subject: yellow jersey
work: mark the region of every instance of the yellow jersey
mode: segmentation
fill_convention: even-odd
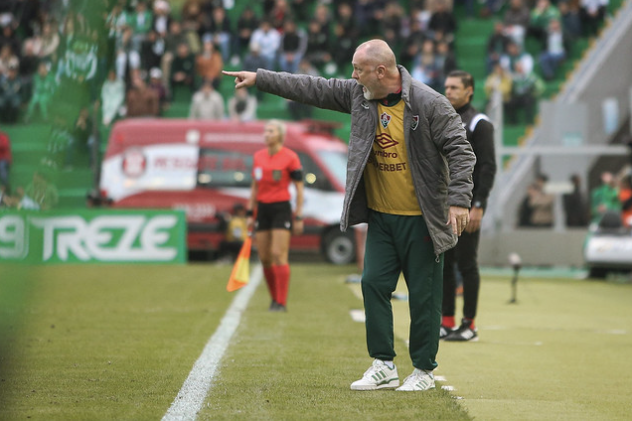
[[[369,208],[379,212],[400,215],[422,215],[421,209],[417,200],[409,165],[404,135],[404,126],[403,121],[405,102],[401,100],[392,106],[387,106],[379,102],[378,107],[379,120],[375,138],[367,165],[364,171],[364,175],[368,206]]]

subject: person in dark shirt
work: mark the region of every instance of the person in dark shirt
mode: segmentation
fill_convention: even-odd
[[[190,52],[187,44],[182,43],[178,47],[176,56],[173,61],[171,69],[171,82],[172,86],[185,86],[194,91],[194,77],[195,57]]]
[[[449,341],[474,341],[478,339],[477,331],[474,322],[476,316],[480,283],[480,277],[477,259],[481,222],[496,173],[496,163],[494,145],[494,127],[486,115],[478,112],[470,103],[474,92],[474,80],[470,74],[459,69],[448,74],[445,83],[445,95],[461,117],[465,127],[467,136],[476,156],[476,163],[472,177],[474,183],[472,204],[469,222],[455,247],[445,253],[444,272],[444,286],[440,338]],[[461,325],[455,330],[456,274],[455,265],[463,277],[463,291],[464,305]]]
[[[308,27],[306,56],[311,63],[318,67],[321,67],[332,60],[329,34],[322,27],[318,21],[311,20]]]
[[[487,70],[488,74],[492,72],[493,68],[493,64],[499,61],[502,55],[506,54],[507,48],[511,40],[505,33],[505,25],[499,21],[494,23],[494,31],[487,41]]]
[[[6,75],[0,75],[0,121],[11,124],[17,122],[18,117],[22,103],[22,83],[18,75],[18,66],[13,64],[9,66],[9,67]]]
[[[305,52],[306,46],[306,40],[305,33],[301,30],[297,29],[297,25],[294,21],[288,20],[284,24],[284,30],[281,42],[281,46],[279,64],[282,71],[293,73],[297,72],[299,64]]]
[[[573,174],[570,180],[573,185],[573,191],[563,195],[563,205],[566,217],[566,227],[586,227],[588,224],[588,210],[586,198],[581,189],[581,177],[577,174]]]
[[[449,42],[453,42],[453,36],[457,29],[457,22],[453,13],[449,11],[446,5],[443,1],[436,2],[436,9],[433,13],[428,23],[428,29],[431,31],[433,39],[437,40],[442,39],[448,40]]]
[[[146,39],[142,41],[140,54],[142,70],[143,69],[147,71],[155,67],[159,67],[161,64],[162,58],[165,52],[165,42],[163,37],[153,30],[150,30],[147,35]]]
[[[252,33],[259,27],[259,21],[251,7],[247,6],[246,7],[238,18],[237,25],[237,46],[239,55],[243,56],[248,49]]]

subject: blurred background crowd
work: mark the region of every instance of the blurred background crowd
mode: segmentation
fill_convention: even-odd
[[[405,2],[386,0],[328,1],[304,0],[275,0],[252,2],[237,12],[233,1],[209,0],[105,0],[101,9],[86,0],[4,0],[0,6],[0,107],[3,124],[38,118],[48,122],[51,102],[64,77],[88,82],[90,99],[103,102],[102,123],[108,125],[117,117],[161,114],[173,99],[173,91],[181,86],[209,97],[220,85],[222,68],[229,65],[252,69],[259,68],[349,77],[349,64],[355,48],[363,40],[376,37],[385,39],[393,48],[402,64],[409,68],[414,77],[441,92],[445,73],[459,66],[454,46],[459,22],[454,12],[453,0],[412,0]],[[594,35],[606,14],[608,0],[511,0],[506,4],[501,0],[487,0],[478,8],[480,16],[495,20],[493,33],[488,36],[487,57],[482,57],[489,75],[487,86],[499,82],[508,103],[529,109],[526,118],[533,119],[533,100],[542,90],[542,78],[550,81],[576,39]],[[232,107],[222,98],[223,113],[216,112],[221,105],[214,97],[213,105],[197,103],[196,117],[235,117],[247,110],[243,118],[253,118],[252,109],[244,106],[245,99],[237,98]],[[475,19],[475,0],[465,0],[465,19]],[[526,39],[532,39],[540,46],[534,55],[525,50]],[[537,62],[541,71],[535,72]]]
[[[250,120],[270,117],[265,112],[272,100],[261,93],[232,90],[232,81],[221,77],[222,68],[254,70],[260,68],[333,77],[351,77],[350,62],[356,46],[364,40],[378,37],[387,41],[414,77],[442,93],[445,74],[458,67],[477,75],[477,91],[488,97],[497,89],[502,93],[506,126],[533,124],[538,102],[550,83],[554,90],[565,76],[560,69],[581,41],[596,35],[608,13],[608,0],[460,0],[411,0],[407,1],[375,0],[338,1],[324,0],[267,0],[247,2],[224,0],[5,0],[0,3],[0,125],[45,124],[49,127],[41,166],[61,171],[88,164],[97,173],[99,151],[103,149],[109,128],[118,118],[143,117]],[[24,140],[10,139],[6,133],[0,137],[0,182],[4,206],[30,206],[20,196],[33,200],[32,207],[51,208],[58,204],[54,192],[32,197],[34,191],[12,184],[9,174],[13,162],[10,143]],[[483,53],[471,59],[467,46],[457,49],[460,26],[466,24],[486,40]],[[287,101],[274,117],[299,120],[312,118],[314,109]],[[39,171],[32,177],[46,184],[46,171]],[[484,106],[487,98],[475,97]],[[479,74],[469,67],[484,69]],[[49,184],[43,190],[55,190]]]

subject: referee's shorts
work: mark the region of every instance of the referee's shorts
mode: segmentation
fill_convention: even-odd
[[[290,201],[285,201],[283,202],[264,203],[258,202],[257,207],[257,215],[255,223],[255,231],[266,231],[274,229],[281,229],[292,230],[292,211]]]

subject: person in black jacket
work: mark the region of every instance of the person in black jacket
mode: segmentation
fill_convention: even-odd
[[[573,191],[563,195],[563,206],[566,217],[566,227],[587,227],[589,222],[588,213],[588,208],[586,200],[581,187],[581,177],[577,174],[573,174],[570,180],[573,186]]]
[[[474,322],[476,316],[480,281],[480,277],[477,259],[481,222],[496,173],[496,165],[494,145],[494,127],[487,116],[479,112],[470,104],[474,90],[474,81],[472,75],[459,69],[449,73],[445,82],[445,95],[461,117],[467,136],[476,156],[476,164],[472,175],[474,184],[472,204],[469,221],[455,248],[445,252],[443,298],[440,337],[447,341],[470,341],[478,339],[477,332]],[[464,305],[461,325],[455,330],[456,270],[462,275]]]

